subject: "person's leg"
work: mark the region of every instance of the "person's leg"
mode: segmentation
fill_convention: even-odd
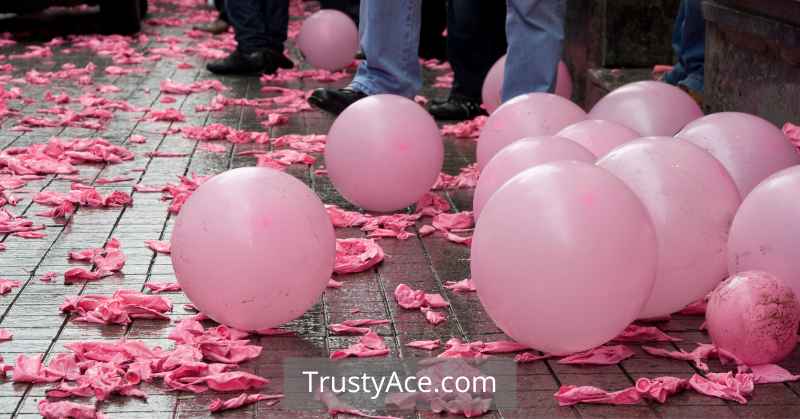
[[[508,54],[504,76],[502,99],[505,101],[522,94],[534,92],[554,92],[558,64],[562,51],[564,35],[564,20],[566,8],[566,0],[508,0],[507,30],[508,44]]]
[[[683,0],[680,5],[673,29],[672,45],[675,55],[680,58],[670,71],[664,74],[663,79],[666,83],[676,85],[687,76],[686,72],[680,60],[682,54],[683,42],[683,31],[685,19],[686,0]]]
[[[225,0],[214,0],[214,4],[219,13],[218,21],[219,20],[228,23],[230,23],[228,18],[226,9],[225,4]]]
[[[214,5],[219,13],[218,18],[214,21],[206,24],[198,25],[194,25],[194,29],[214,34],[220,34],[226,32],[230,28],[230,23],[228,18],[224,0],[215,0]]]
[[[361,0],[360,27],[361,45],[366,57],[359,66],[355,77],[349,86],[353,89],[368,95],[388,93],[412,98],[421,87],[421,71],[417,53],[419,45],[421,12],[421,0]]]
[[[701,0],[684,0],[682,5],[685,16],[682,33],[682,39],[683,43],[679,60],[686,73],[686,77],[677,83],[684,87],[691,92],[702,93],[704,85],[705,30],[705,21],[702,14],[701,5]]]
[[[264,4],[263,13],[263,17],[266,27],[266,47],[271,50],[282,54],[284,49],[284,44],[287,39],[289,16],[289,4],[290,0],[261,0]]]
[[[442,60],[446,59],[446,37],[442,34],[448,27],[447,17],[448,11],[448,2],[441,0],[421,0],[421,7],[420,39],[418,53],[419,57],[426,59],[437,59]]]
[[[242,53],[247,54],[259,51],[268,48],[270,44],[268,37],[268,21],[265,17],[268,9],[267,5],[272,0],[226,0],[226,7],[227,12],[235,31],[235,38],[237,42],[237,50]]]

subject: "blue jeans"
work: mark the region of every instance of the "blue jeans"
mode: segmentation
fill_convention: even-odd
[[[419,41],[421,10],[421,0],[362,0],[360,14],[360,26],[361,46],[367,58],[360,65],[350,87],[367,94],[391,93],[411,98],[417,93],[422,84],[420,67],[417,56]],[[561,53],[564,35],[565,0],[508,0],[507,8],[506,29],[508,41],[508,55],[502,97],[506,100],[521,94],[533,92],[550,92],[554,91],[557,66]]]
[[[289,16],[289,0],[225,0],[225,7],[230,22],[234,28],[237,48],[240,52],[247,54],[266,49],[282,53],[287,36]]]
[[[673,70],[663,76],[665,82],[675,85],[681,85],[693,91],[702,92],[704,84],[705,23],[701,8],[701,0],[682,0],[678,14],[673,34],[673,48],[678,58]]]

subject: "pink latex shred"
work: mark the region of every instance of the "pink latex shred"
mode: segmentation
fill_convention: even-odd
[[[386,356],[390,352],[383,339],[374,332],[369,330],[367,333],[360,337],[358,342],[344,349],[335,351],[329,356],[333,360],[342,359],[348,357],[367,357]]]
[[[215,399],[210,403],[208,408],[210,412],[218,412],[240,408],[240,407],[262,401],[269,401],[266,406],[271,406],[278,403],[283,396],[282,394],[270,395],[262,394],[258,393],[254,394],[242,393],[239,396],[225,400],[219,399]]]
[[[640,326],[635,324],[631,324],[619,335],[612,340],[619,342],[639,343],[648,342],[677,342],[682,339],[669,336],[656,327],[650,326]]]
[[[471,279],[467,278],[460,281],[447,281],[443,286],[448,289],[457,293],[473,292],[477,291]]]
[[[554,396],[561,406],[568,406],[580,403],[620,405],[636,404],[645,399],[653,400],[663,404],[669,396],[681,392],[689,387],[689,380],[666,376],[654,378],[641,378],[637,380],[634,386],[619,391],[609,392],[593,386],[578,386],[570,385],[562,386]]]
[[[0,278],[0,295],[5,295],[12,291],[13,289],[21,286],[21,281],[16,280],[12,280]]]
[[[153,293],[155,294],[163,292],[172,292],[181,291],[181,286],[177,283],[146,283],[145,286],[147,288]]]
[[[755,384],[779,383],[786,382],[790,382],[800,380],[800,375],[796,375],[777,365],[773,364],[762,364],[764,365],[752,366],[749,367],[751,373]]]
[[[144,242],[146,246],[157,253],[168,254],[170,253],[171,244],[170,241],[146,240]]]
[[[338,274],[344,274],[362,272],[371,268],[381,262],[384,258],[384,253],[382,248],[373,239],[353,238],[336,240],[336,259],[334,268],[334,272]]]
[[[696,391],[702,394],[727,400],[735,401],[741,404],[747,404],[747,398],[754,392],[754,380],[752,374],[726,372],[728,373],[708,373],[706,377],[696,374],[689,379],[689,386]]]
[[[5,329],[0,329],[0,341],[7,341],[12,339],[13,338],[13,334],[9,331]]]
[[[707,359],[713,356],[718,357],[723,363],[730,362],[737,364],[742,364],[737,361],[735,356],[726,351],[720,349],[711,344],[700,344],[691,352],[686,352],[682,350],[674,351],[646,346],[642,346],[642,350],[651,355],[693,362],[698,369],[706,372],[710,370],[706,362]]]
[[[433,350],[438,349],[441,345],[440,340],[417,340],[415,341],[411,341],[406,344],[407,347],[418,348],[416,349]]]
[[[800,126],[791,123],[786,121],[782,129],[784,134],[789,141],[797,147],[800,147]]]
[[[46,399],[41,399],[38,404],[38,409],[41,416],[46,419],[61,419],[65,418],[78,419],[106,419],[105,415],[96,410],[95,406],[76,403],[69,401],[50,401]]]
[[[586,351],[578,353],[562,358],[557,362],[560,364],[596,365],[614,365],[633,356],[634,352],[629,348],[623,345],[614,345],[612,346],[602,346]]]
[[[111,297],[96,295],[84,295],[67,297],[60,308],[61,312],[78,314],[73,320],[84,322],[103,324],[129,324],[135,318],[147,319],[168,320],[170,319],[164,314],[172,310],[172,303],[164,297],[144,294],[130,290],[118,290]]]
[[[347,320],[341,323],[331,324],[327,327],[335,334],[349,334],[362,335],[367,333],[371,330],[367,326],[381,325],[388,324],[390,320],[368,319],[354,319],[352,320]]]

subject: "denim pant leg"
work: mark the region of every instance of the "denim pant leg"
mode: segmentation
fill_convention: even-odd
[[[502,94],[502,100],[506,101],[519,95],[534,92],[554,92],[558,63],[562,52],[564,36],[564,23],[566,8],[566,0],[508,0],[507,23],[508,51]]]
[[[412,98],[421,87],[421,70],[417,53],[419,44],[421,13],[421,0],[361,0],[360,27],[361,46],[367,58],[359,66],[355,77],[349,87],[370,95],[388,93]]]
[[[705,21],[702,14],[701,5],[701,0],[683,0],[681,5],[685,16],[682,32],[682,45],[679,57],[679,61],[686,73],[686,77],[677,84],[683,85],[693,91],[703,92],[704,82],[705,33]]]
[[[265,49],[282,52],[284,47],[284,43],[287,37],[289,0],[226,0],[225,5],[229,18],[234,28],[237,47],[242,53],[249,53]]]
[[[675,85],[686,77],[686,72],[680,60],[683,43],[683,29],[686,16],[685,11],[685,0],[680,5],[673,29],[672,42],[673,51],[679,59],[670,71],[664,74],[664,81],[670,84]]]
[[[454,81],[451,95],[468,99],[480,101],[483,82],[491,66],[505,53],[507,48],[505,31],[506,7],[505,2],[493,0],[448,0],[448,18],[447,52],[454,74]]]

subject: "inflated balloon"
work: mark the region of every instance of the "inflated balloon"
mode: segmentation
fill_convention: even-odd
[[[506,55],[503,55],[490,69],[483,83],[482,90],[482,96],[483,106],[490,114],[502,103],[501,96],[505,67]],[[567,99],[571,98],[573,89],[572,80],[567,66],[563,61],[559,61],[556,81],[555,94]]]
[[[329,9],[323,9],[306,18],[303,23],[297,38],[297,45],[308,63],[317,68],[333,71],[341,69],[352,63],[359,47],[358,30],[352,19],[340,11]]]
[[[629,127],[644,136],[672,136],[683,128],[688,123],[703,116],[701,109],[695,101],[685,92],[679,88],[662,82],[652,81],[641,81],[624,85],[611,92],[599,101],[592,109],[589,114],[590,119],[608,120]]]
[[[754,115],[735,112],[724,112],[709,115],[695,121],[684,128],[676,137],[688,140],[707,150],[723,164],[735,181],[742,197],[746,197],[757,184],[772,174],[785,168],[800,164],[800,156],[794,146],[786,139],[781,130],[769,122]]]
[[[668,315],[703,297],[728,275],[726,254],[728,231],[740,201],[739,193],[733,181],[719,162],[704,150],[688,142],[675,140],[671,137],[650,137],[637,140],[616,148],[599,161],[597,165],[616,175],[631,188],[648,210],[654,225],[658,241],[658,266],[656,282],[651,295],[639,318],[654,318]]]
[[[800,248],[798,241],[800,234],[800,166],[794,166],[774,174],[753,189],[739,208],[731,228],[728,247],[729,267],[730,272],[738,272],[748,270],[764,270],[774,274],[794,289],[796,295],[800,295]]]
[[[706,326],[714,345],[732,354],[746,365],[758,365],[779,362],[791,353],[796,346],[798,325],[800,324],[800,306],[791,287],[772,274],[761,271],[746,271],[734,275],[718,286],[711,295],[706,312]]]
[[[481,172],[473,197],[473,212],[475,219],[479,217],[481,210],[492,194],[517,174],[529,168],[540,164],[565,160],[572,160],[593,163],[595,159],[594,155],[587,149],[573,141],[564,138],[553,136],[523,138],[505,147],[493,157]]]
[[[328,134],[325,152],[325,160],[330,180],[344,198],[365,209],[382,212],[399,210],[415,202],[433,187],[443,165],[444,151],[439,129],[430,114],[413,101],[397,95],[374,95],[362,99],[348,107],[334,122]]]
[[[541,164],[524,171],[510,180],[492,196],[484,207],[474,233],[471,255],[471,274],[480,299],[488,314],[507,335],[519,342],[546,353],[567,354],[594,348],[615,337],[638,316],[651,293],[656,275],[657,244],[653,226],[647,211],[636,196],[623,182],[607,171],[589,163],[569,161]]]
[[[565,127],[586,118],[586,113],[579,107],[570,101],[559,96],[546,93],[533,93],[518,96],[501,105],[488,119],[481,132],[477,148],[477,163],[480,168],[484,167],[494,155],[504,147],[519,139],[538,136],[553,135]]]
[[[614,148],[623,144],[642,137],[639,133],[622,125],[613,122],[601,120],[584,120],[566,127],[557,133],[558,136],[570,139],[587,148],[598,158],[602,157]]]
[[[184,204],[177,218],[171,239],[171,257],[177,280],[191,302],[202,312],[217,322],[242,330],[252,330],[274,327],[300,316],[318,300],[325,288],[332,272],[335,258],[335,237],[331,221],[320,200],[305,184],[288,174],[266,168],[248,167],[234,169],[215,176],[199,187]]]

